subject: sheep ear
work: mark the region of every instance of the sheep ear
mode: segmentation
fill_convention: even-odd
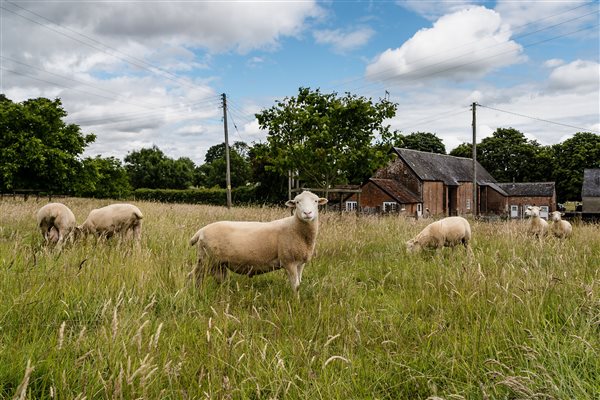
[[[319,198],[318,200],[318,204],[321,205],[323,205],[327,203],[329,201],[325,198]]]
[[[295,208],[296,206],[295,202],[292,200],[288,200],[285,204],[286,206],[291,208]]]

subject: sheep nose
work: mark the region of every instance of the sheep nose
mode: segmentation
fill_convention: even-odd
[[[306,217],[311,217],[313,214],[313,212],[311,211],[305,211],[303,212]]]

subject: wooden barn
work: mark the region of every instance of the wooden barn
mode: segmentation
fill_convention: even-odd
[[[390,149],[397,157],[385,167],[377,171],[374,176],[361,186],[360,206],[364,212],[400,212],[409,215],[464,215],[473,213],[472,173],[473,169],[472,159],[399,148]],[[481,165],[477,162],[477,182],[480,208],[481,212],[496,214],[504,214],[506,209],[506,195],[493,178]],[[347,202],[357,202],[357,196],[352,196]]]
[[[529,182],[527,183],[500,183],[496,184],[507,194],[507,201],[510,218],[524,218],[527,207],[535,205],[540,207],[541,210],[540,217],[548,219],[549,213],[557,209],[555,182]]]
[[[472,178],[473,166],[472,159],[399,148],[390,149],[397,157],[386,166],[376,172],[361,188],[362,192],[359,196],[355,194],[345,199],[345,210],[354,210],[358,208],[366,213],[387,212],[397,212],[410,216],[437,215],[444,216],[473,214],[473,201]],[[541,207],[543,216],[547,218],[549,212],[556,210],[556,194],[554,182],[513,183],[498,183],[480,164],[476,162],[478,209],[479,215],[488,215],[509,216],[515,218],[523,218],[526,207],[530,205],[537,205]]]
[[[584,172],[582,190],[582,212],[587,213],[600,213],[600,169],[585,169]]]

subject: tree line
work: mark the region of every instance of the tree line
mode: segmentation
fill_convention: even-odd
[[[352,94],[322,93],[318,89],[300,88],[297,95],[278,101],[271,107],[256,114],[260,128],[268,132],[266,142],[249,144],[239,141],[230,145],[231,187],[253,187],[257,202],[278,202],[287,197],[288,177],[292,176],[306,186],[324,188],[342,184],[359,184],[365,181],[378,169],[390,161],[392,146],[446,154],[444,143],[434,132],[415,132],[405,135],[385,123],[396,114],[397,104],[385,99],[376,101]],[[189,157],[171,158],[156,146],[130,152],[122,160],[112,157],[81,157],[86,147],[96,139],[95,135],[83,133],[78,125],[65,123],[66,112],[59,99],[36,98],[16,103],[0,93],[0,191],[5,192],[26,189],[85,197],[112,198],[126,198],[135,189],[143,188],[156,189],[225,188],[225,144],[220,142],[207,150],[203,165],[196,165]],[[559,201],[580,199],[583,168],[600,168],[600,136],[589,132],[580,132],[559,144],[543,146],[513,128],[498,128],[492,135],[477,144],[477,159],[499,182],[555,181]],[[463,143],[448,154],[457,156],[472,157],[471,143]]]

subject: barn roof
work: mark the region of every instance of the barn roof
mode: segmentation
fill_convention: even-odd
[[[583,181],[582,192],[582,197],[600,197],[600,169],[584,169]]]
[[[473,169],[472,160],[473,159],[407,149],[394,147],[393,150],[415,173],[422,181],[441,181],[448,185],[458,185],[459,182],[471,182]],[[497,182],[477,161],[477,184],[483,184],[489,182]]]
[[[403,204],[417,203],[421,202],[418,196],[408,190],[396,180],[390,179],[369,178],[369,182],[370,181],[397,201],[398,203]]]
[[[492,182],[486,182],[483,186],[488,186],[490,187],[497,192],[504,196],[508,196],[508,193],[501,187],[500,187],[498,183]]]
[[[501,188],[510,196],[528,196],[549,197],[553,197],[555,190],[555,182],[527,182],[525,183],[496,183]]]

